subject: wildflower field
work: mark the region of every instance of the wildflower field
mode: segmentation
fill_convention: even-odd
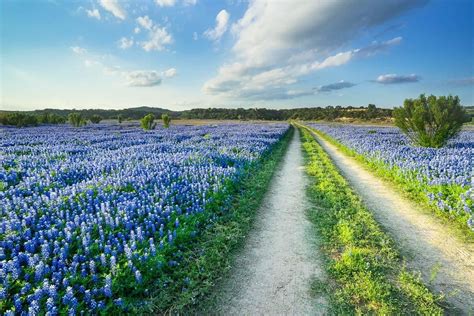
[[[249,167],[259,164],[283,138],[289,128],[289,124],[232,124],[213,126],[174,126],[168,129],[161,128],[145,132],[135,126],[99,124],[78,129],[67,126],[45,126],[21,129],[0,127],[0,199],[2,203],[0,211],[0,314],[43,314],[47,315],[110,312],[126,312],[130,306],[149,296],[149,291],[157,288],[164,293],[177,282],[176,275],[182,278],[180,291],[185,292],[190,278],[174,273],[187,264],[184,252],[223,215],[229,211],[233,192],[232,187],[248,174]]]
[[[474,231],[474,192],[472,180],[474,149],[474,130],[464,130],[455,138],[449,141],[445,147],[439,148],[414,147],[404,134],[400,132],[398,128],[348,125],[307,124],[312,128],[320,132],[341,147],[348,153],[357,157],[365,162],[380,174],[396,182],[407,192],[420,201],[430,206],[440,214],[456,222],[468,229]]]

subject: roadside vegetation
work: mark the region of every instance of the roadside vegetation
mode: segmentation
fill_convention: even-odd
[[[458,96],[443,96],[437,97],[433,95],[428,97],[422,94],[418,99],[405,99],[403,107],[395,108],[393,113],[395,121],[395,125],[400,128],[401,131],[406,134],[413,144],[424,147],[440,148],[446,144],[448,140],[458,135],[464,123],[470,122],[471,118],[462,107]]]
[[[420,168],[408,172],[397,165],[391,165],[377,157],[381,155],[379,153],[373,157],[360,153],[339,141],[331,135],[322,131],[322,126],[311,125],[309,128],[320,137],[335,146],[345,154],[355,159],[378,176],[392,184],[408,198],[417,203],[429,212],[439,218],[452,233],[465,241],[470,242],[474,242],[474,223],[471,209],[474,207],[473,201],[468,197],[473,188],[467,188],[458,184],[450,183],[431,184],[428,178],[420,174]],[[374,148],[374,153],[378,152]],[[459,168],[461,166],[457,165],[455,167]],[[395,147],[391,148],[395,151]]]
[[[333,314],[410,314],[439,315],[443,314],[443,302],[442,297],[435,295],[424,285],[419,276],[405,269],[403,260],[392,240],[384,233],[360,199],[350,188],[347,182],[340,174],[328,156],[306,128],[300,128],[303,147],[307,156],[307,172],[311,176],[308,194],[312,206],[308,213],[316,227],[317,233],[322,241],[328,273],[333,281],[326,284],[313,283],[313,291],[323,291],[330,296]]]

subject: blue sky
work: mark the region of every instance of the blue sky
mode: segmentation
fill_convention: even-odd
[[[399,106],[406,99],[423,93],[439,95],[458,94],[465,105],[474,105],[474,8],[471,0],[349,0],[345,1],[279,0],[226,1],[206,0],[153,0],[148,1],[106,0],[71,1],[49,0],[2,0],[0,4],[0,108],[11,110],[26,110],[42,108],[122,108],[146,105],[181,110],[198,107],[252,107],[285,108],[305,106],[346,105],[358,106],[373,103],[381,107]]]

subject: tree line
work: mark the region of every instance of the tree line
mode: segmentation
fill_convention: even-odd
[[[142,107],[117,110],[90,109],[82,110],[67,110],[49,109],[20,112],[14,112],[0,111],[0,123],[4,125],[25,126],[29,126],[41,124],[61,124],[69,120],[72,113],[74,122],[74,115],[79,115],[85,121],[76,123],[80,125],[86,122],[98,123],[102,120],[107,119],[119,120],[121,122],[125,120],[138,120],[149,114],[159,117],[166,115],[173,119],[204,119],[227,120],[257,120],[280,121],[292,119],[309,120],[326,120],[330,121],[340,118],[348,118],[361,120],[384,119],[389,119],[392,115],[392,109],[377,108],[374,104],[370,104],[366,107],[343,107],[339,106],[317,107],[310,107],[290,109],[280,109],[254,108],[247,109],[241,108],[199,108],[181,111],[172,111],[160,108],[146,107]]]

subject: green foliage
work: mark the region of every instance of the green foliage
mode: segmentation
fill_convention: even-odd
[[[121,124],[123,122],[124,118],[125,117],[121,114],[120,113],[117,117],[118,123]]]
[[[66,122],[66,118],[57,114],[46,112],[45,112],[42,114],[37,115],[38,119],[38,122],[41,124],[63,124]]]
[[[68,114],[68,120],[71,125],[75,127],[80,127],[84,125],[86,125],[86,121],[82,116],[80,113],[75,112]]]
[[[420,280],[414,277],[403,268],[402,259],[393,242],[381,229],[361,200],[352,190],[328,156],[307,129],[301,127],[303,147],[307,154],[307,171],[311,178],[311,184],[308,194],[313,206],[309,214],[323,243],[322,248],[326,255],[327,269],[335,284],[328,282],[328,286],[334,287],[329,292],[335,314],[418,314],[441,315],[443,311],[439,305],[440,299],[429,291]]]
[[[414,144],[425,147],[433,147],[438,148],[443,146],[451,138],[457,135],[461,129],[462,125],[470,120],[466,112],[460,103],[459,96],[443,96],[437,97],[433,95],[427,97],[423,94],[417,99],[405,99],[403,107],[395,108],[394,111],[395,124],[407,135]]]
[[[162,114],[161,119],[162,117],[163,125],[165,128],[169,128],[171,120],[170,116],[167,114]]]
[[[66,119],[62,116],[56,114],[52,114],[48,112],[46,112],[39,114],[31,114],[24,112],[14,112],[10,113],[0,113],[0,123],[4,125],[8,125],[20,127],[31,126],[35,126],[39,124],[62,124],[66,122]]]
[[[15,112],[16,113],[12,113],[2,114],[0,117],[0,122],[4,125],[10,125],[20,127],[30,126],[34,126],[38,125],[38,120],[37,116],[23,113]]]
[[[95,124],[101,123],[99,122],[102,121],[102,117],[99,115],[95,114],[90,117],[90,121]]]
[[[140,123],[141,127],[145,130],[151,130],[155,128],[156,127],[156,123],[154,122],[155,118],[155,117],[152,113],[145,115],[140,121]]]

